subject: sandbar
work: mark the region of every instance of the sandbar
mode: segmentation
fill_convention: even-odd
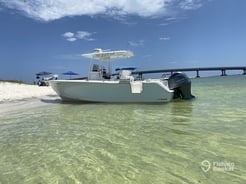
[[[50,86],[42,86],[40,87],[36,85],[23,84],[8,82],[0,82],[0,103],[10,102],[14,101],[30,99],[35,98],[41,98],[51,96],[56,96],[56,94]]]

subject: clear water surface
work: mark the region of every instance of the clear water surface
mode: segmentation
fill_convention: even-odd
[[[36,102],[30,100],[22,102],[17,102],[8,109],[5,104],[0,104],[0,184],[12,183],[39,184],[53,183],[114,184],[131,184],[162,184],[213,184],[217,183],[230,184],[246,184],[246,76],[239,76],[214,77],[193,79],[192,92],[197,98],[192,101],[176,101],[164,104],[68,104],[55,100],[43,100]]]

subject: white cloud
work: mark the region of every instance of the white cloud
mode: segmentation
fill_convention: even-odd
[[[128,41],[128,43],[130,46],[137,47],[145,45],[144,44],[144,40],[141,40],[137,41]]]
[[[163,23],[159,24],[159,26],[168,26],[170,24],[168,23]]]
[[[170,13],[169,9],[172,6],[179,6],[181,9],[188,10],[195,8],[195,9],[201,6],[200,0],[0,0],[0,4],[11,9],[17,10],[34,19],[45,21],[50,21],[66,17],[86,15],[92,16],[94,15],[101,14],[116,17],[130,15],[135,15],[143,17],[151,17],[167,15]]]
[[[70,32],[67,32],[62,35],[66,38],[70,38],[74,37],[74,33]]]
[[[77,40],[82,40],[93,41],[96,39],[90,37],[95,33],[90,33],[86,31],[78,31],[75,33],[71,32],[67,32],[61,35],[68,41],[73,42]]]
[[[158,25],[161,26],[167,26],[171,24],[179,22],[181,20],[187,19],[187,17],[183,15],[181,16],[175,15],[177,16],[171,15],[173,16],[168,17],[162,20],[164,21]],[[180,10],[180,7],[179,8]]]
[[[78,39],[82,39],[90,41],[96,40],[92,38],[91,37],[93,33],[91,33],[84,31],[78,31],[76,34],[76,38]]]
[[[184,0],[180,2],[179,5],[181,9],[188,10],[197,9],[201,7],[202,6],[201,1],[202,0]]]
[[[171,39],[170,37],[160,37],[159,39],[162,41],[167,41]]]
[[[70,38],[66,38],[67,41],[73,42],[77,40],[76,38],[72,37]]]

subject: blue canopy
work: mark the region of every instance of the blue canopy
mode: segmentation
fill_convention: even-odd
[[[65,75],[69,75],[70,77],[71,80],[71,76],[74,75],[79,75],[79,74],[72,71],[69,71],[61,74]]]
[[[39,76],[42,75],[40,76],[45,75],[51,75],[52,73],[44,71],[38,73],[35,75]]]
[[[136,67],[126,67],[122,68],[116,68],[115,71],[126,70],[136,70]]]
[[[72,71],[69,71],[61,74],[65,75],[79,75],[79,74]]]

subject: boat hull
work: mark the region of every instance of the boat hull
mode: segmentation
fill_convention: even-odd
[[[56,93],[65,101],[95,102],[106,102],[115,103],[119,102],[124,103],[139,103],[144,102],[142,103],[153,102],[167,102],[173,99],[173,91],[163,84],[160,80],[152,81],[131,82],[127,81],[99,81],[77,80],[55,80],[50,82],[50,84]]]

